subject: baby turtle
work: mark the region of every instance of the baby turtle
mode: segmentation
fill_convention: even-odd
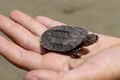
[[[79,52],[78,54],[77,51],[78,49],[84,46],[88,46],[94,43],[98,40],[98,36],[94,34],[88,34],[88,31],[86,29],[79,27],[74,27],[62,25],[63,26],[58,26],[51,28],[46,31],[45,31],[41,37],[41,43],[45,49],[52,51],[66,53],[68,52],[72,54],[75,58],[79,58],[80,56]]]

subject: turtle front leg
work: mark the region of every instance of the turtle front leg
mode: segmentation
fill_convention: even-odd
[[[72,52],[72,56],[75,58],[80,58],[82,56],[80,54],[75,51],[77,50],[73,50]]]

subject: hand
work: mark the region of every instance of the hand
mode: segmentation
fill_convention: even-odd
[[[84,62],[80,65],[75,68],[71,68],[70,70],[66,71],[62,71],[58,72],[50,70],[34,70],[30,72],[27,73],[24,79],[25,80],[120,80],[120,57],[119,59],[120,55],[120,45],[118,46],[117,46],[113,48],[106,50],[95,55],[91,57]],[[74,62],[73,64],[75,64]]]
[[[22,68],[26,70],[43,69],[50,69],[58,71],[63,68],[64,63],[65,63],[71,59],[69,56],[66,56],[58,54],[51,52],[48,53],[44,55],[41,55],[46,52],[44,50],[40,44],[40,37],[44,31],[46,31],[50,26],[63,25],[63,24],[56,21],[52,22],[53,24],[46,26],[40,23],[36,20],[27,15],[22,12],[18,11],[13,11],[10,16],[10,18],[6,17],[2,15],[0,15],[0,30],[12,39],[15,43],[12,42],[5,39],[4,37],[0,36],[0,54],[12,63],[18,67]]]
[[[116,72],[117,72],[119,68],[115,68],[120,66],[120,65],[116,63],[120,61],[119,58],[120,55],[118,53],[120,52],[118,48],[119,48],[119,45],[116,47],[117,44],[120,44],[120,40],[117,38],[110,37],[98,34],[100,38],[100,40],[95,44],[86,48],[90,51],[89,54],[84,56],[80,59],[73,59],[69,56],[65,55],[61,55],[57,53],[50,52],[44,55],[41,54],[45,53],[44,49],[40,45],[39,40],[40,42],[40,37],[44,31],[45,31],[49,28],[59,25],[63,25],[64,24],[45,17],[39,16],[34,19],[22,12],[18,11],[13,11],[11,14],[10,18],[8,18],[4,16],[1,15],[0,18],[0,30],[12,39],[15,43],[9,41],[4,38],[5,37],[0,36],[0,43],[1,41],[0,48],[0,52],[2,56],[3,56],[12,63],[18,67],[28,70],[32,71],[26,75],[25,79],[30,79],[34,77],[36,77],[40,79],[41,80],[46,80],[51,78],[51,80],[68,80],[91,79],[91,78],[95,79],[104,78],[103,76],[107,76],[106,78],[110,78],[109,75],[110,77],[113,71],[114,71],[115,76],[116,78]],[[82,50],[81,53],[85,51],[83,50]],[[115,69],[117,70],[113,70],[113,67]],[[86,77],[86,73],[87,71],[87,75]],[[120,74],[119,72],[117,75]],[[113,52],[115,51],[117,51],[117,52]],[[111,66],[113,66],[112,69]],[[112,57],[115,56],[114,58]],[[110,69],[107,68],[109,68],[110,66]],[[108,64],[109,62],[109,66]]]

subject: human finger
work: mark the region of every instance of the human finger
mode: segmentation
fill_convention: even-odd
[[[66,77],[64,76],[68,74],[65,72],[58,72],[50,70],[34,70],[29,72],[24,76],[24,80],[70,80],[72,79],[67,79],[63,78]]]
[[[9,41],[3,37],[1,35],[0,38],[0,55],[2,55],[4,57],[13,64],[17,66],[18,67],[23,68],[21,69],[31,70],[40,68],[41,64],[42,57],[41,56],[41,55],[31,51],[27,51],[24,49],[20,47],[14,43]]]
[[[22,25],[27,29],[31,31],[33,33],[38,36],[41,36],[43,32],[47,30],[47,28],[43,25],[34,20],[33,18],[22,12],[17,10],[11,12],[11,16],[10,17],[17,22]]]
[[[49,28],[61,25],[66,25],[64,23],[54,20],[44,16],[38,16],[34,19],[37,19],[35,20]]]
[[[34,70],[29,72],[24,76],[24,80],[55,80],[55,78],[57,75],[58,74],[54,71],[46,70]],[[59,79],[58,78],[58,80],[59,80]]]
[[[28,50],[37,51],[35,52],[40,52],[40,48],[39,37],[34,35],[22,26],[16,23],[10,19],[2,15],[0,15],[0,30],[4,33],[8,35],[12,40],[24,48]]]

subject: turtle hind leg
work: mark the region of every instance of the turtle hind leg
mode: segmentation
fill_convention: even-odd
[[[72,56],[75,58],[80,58],[82,56],[80,54],[75,51],[72,51]]]

